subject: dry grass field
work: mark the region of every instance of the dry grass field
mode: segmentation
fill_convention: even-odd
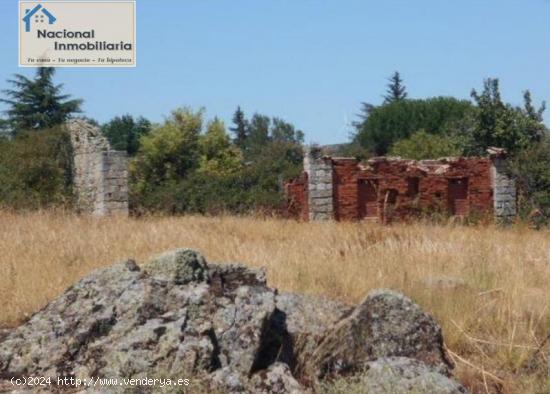
[[[550,333],[550,232],[533,230],[519,226],[505,229],[489,226],[406,224],[386,227],[359,223],[302,223],[273,219],[222,217],[119,218],[97,219],[49,212],[20,214],[0,211],[0,326],[14,326],[58,295],[72,283],[93,270],[131,256],[141,263],[155,254],[178,247],[188,247],[202,252],[210,262],[239,262],[267,268],[269,284],[282,290],[326,295],[349,303],[359,302],[371,289],[385,287],[402,291],[435,316],[443,327],[447,346],[457,365],[457,377],[474,392],[531,393],[550,393],[550,373],[528,374],[521,367]],[[426,282],[441,277],[454,279],[455,285],[448,288]]]

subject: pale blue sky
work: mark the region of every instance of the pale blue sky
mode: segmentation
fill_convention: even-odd
[[[550,1],[546,0],[394,0],[138,0],[138,67],[134,69],[58,69],[57,81],[65,83],[66,91],[85,100],[85,114],[102,122],[116,115],[128,113],[159,121],[177,106],[206,107],[208,116],[216,115],[229,122],[237,104],[249,115],[256,111],[286,119],[304,131],[308,142],[331,143],[346,141],[361,102],[381,103],[387,76],[397,69],[401,72],[411,97],[420,98],[441,95],[469,98],[471,88],[479,88],[486,77],[500,77],[505,100],[520,104],[523,89],[530,89],[537,103],[550,99]],[[19,69],[17,65],[17,0],[0,0],[0,90],[7,87],[5,80],[15,73],[31,74],[33,69]]]

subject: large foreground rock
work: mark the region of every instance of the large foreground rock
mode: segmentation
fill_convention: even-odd
[[[190,250],[180,249],[155,258],[141,268],[130,260],[93,273],[78,282],[19,327],[0,335],[0,390],[10,387],[7,381],[12,377],[30,376],[87,378],[187,378],[199,376],[208,389],[232,393],[301,393],[310,390],[299,383],[308,384],[326,377],[336,377],[358,371],[377,359],[395,356],[405,356],[416,360],[414,365],[398,364],[401,371],[435,367],[446,373],[451,368],[443,353],[440,329],[434,321],[407,298],[392,292],[372,293],[362,304],[355,308],[321,298],[291,294],[279,294],[267,286],[264,271],[237,265],[209,265],[200,254]],[[157,392],[157,387],[141,387],[129,392]],[[416,379],[403,380],[403,387],[415,386]],[[121,392],[105,387],[102,392]]]
[[[352,374],[363,370],[367,362],[381,358],[401,356],[416,359],[426,364],[437,368],[446,374],[453,367],[443,348],[443,339],[440,327],[431,316],[423,312],[420,307],[404,296],[391,290],[379,290],[373,292],[347,317],[341,320],[330,329],[316,348],[312,356],[307,360],[303,369],[309,377],[322,378]]]

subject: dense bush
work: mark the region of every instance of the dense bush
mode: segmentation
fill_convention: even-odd
[[[0,205],[17,209],[32,209],[56,206],[67,206],[72,204],[72,154],[68,132],[59,126],[58,128],[36,132],[20,132],[15,139],[0,138]]]
[[[519,194],[518,199],[521,217],[532,222],[538,226],[545,224],[550,224],[550,138],[546,137],[543,141],[530,147],[520,152],[511,162],[511,168],[514,176],[516,177]]]
[[[411,135],[409,138],[398,141],[391,148],[390,154],[394,156],[398,156],[409,159],[414,159],[418,160],[425,159],[434,159],[442,157],[457,156],[462,155],[463,151],[459,141],[456,137],[445,135],[431,135],[423,130],[421,130]]]
[[[131,177],[130,184],[131,208],[135,212],[199,213],[269,211],[279,210],[283,201],[282,181],[296,176],[301,172],[302,158],[301,144],[296,141],[304,137],[293,126],[279,119],[271,119],[265,116],[255,115],[250,122],[242,120],[245,127],[238,140],[242,147],[231,141],[222,122],[215,118],[204,127],[203,111],[195,112],[189,109],[181,109],[174,112],[165,123],[152,129],[150,133],[141,137],[139,150],[131,165]]]
[[[177,214],[187,213],[214,214],[222,213],[243,214],[263,211],[274,212],[280,207],[283,201],[277,185],[268,185],[262,184],[264,180],[251,173],[250,168],[226,177],[213,174],[195,173],[179,182],[169,182],[162,185],[148,193],[141,195],[139,200],[135,200],[133,211],[137,213],[151,212]]]

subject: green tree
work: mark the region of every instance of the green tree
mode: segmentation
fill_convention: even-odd
[[[163,124],[155,128],[148,134],[143,135],[140,140],[140,148],[135,158],[131,163],[130,169],[134,185],[138,193],[147,191],[166,182],[177,181],[183,178],[198,167],[200,155],[199,148],[199,139],[203,122],[203,110],[195,112],[187,108],[173,111],[171,117]]]
[[[483,91],[479,93],[474,89],[471,94],[473,99],[477,105],[474,127],[471,140],[473,144],[472,151],[477,154],[483,154],[488,147],[493,146],[504,148],[509,152],[513,154],[541,140],[544,135],[546,128],[542,121],[542,115],[545,109],[544,103],[538,111],[532,104],[531,96],[528,91],[524,93],[524,108],[515,107],[502,101],[498,79],[488,79],[484,81]]]
[[[246,148],[245,153],[247,153],[247,156],[255,156],[261,153],[262,149],[269,143],[270,139],[270,133],[271,119],[267,116],[258,114],[254,114],[250,121],[248,129],[248,134]]]
[[[296,130],[295,126],[279,118],[276,117],[272,119],[272,127],[270,133],[271,141],[276,141],[289,142],[293,143],[302,144],[304,139],[304,133],[300,130]]]
[[[245,115],[240,106],[239,106],[235,112],[232,120],[234,125],[230,129],[233,134],[233,141],[235,145],[244,151],[246,148],[247,139],[248,135],[248,123],[245,117]]]
[[[408,95],[406,91],[406,87],[404,86],[403,81],[398,71],[396,71],[388,80],[389,82],[387,86],[386,94],[384,97],[384,103],[387,104],[406,99]]]
[[[398,156],[409,159],[421,160],[426,159],[434,159],[443,157],[460,156],[463,154],[461,143],[457,139],[447,135],[437,135],[429,134],[424,130],[420,130],[411,135],[409,138],[401,140],[395,143],[390,150],[390,154],[394,156]]]
[[[199,144],[201,155],[198,171],[205,174],[215,175],[219,177],[225,177],[235,173],[242,168],[242,153],[236,146],[232,144],[230,139],[226,132],[224,123],[220,120],[216,118],[208,124],[206,132],[200,136]]]
[[[303,134],[291,124],[280,119],[257,114],[252,118],[247,131],[246,150],[247,159],[243,160],[243,153],[230,139],[222,122],[216,118],[203,127],[203,111],[178,110],[164,124],[153,129],[151,133],[142,137],[140,149],[131,164],[131,207],[137,211],[159,211],[173,213],[195,212],[202,213],[228,212],[240,213],[256,210],[272,210],[280,208],[282,201],[282,181],[296,176],[301,172],[302,158],[302,149],[299,141],[303,141]]]
[[[54,68],[38,68],[35,78],[31,79],[19,74],[14,75],[14,79],[8,80],[14,89],[3,90],[9,99],[0,99],[0,102],[6,103],[9,107],[6,112],[8,116],[7,120],[13,133],[17,133],[26,130],[40,130],[63,124],[72,114],[80,112],[82,100],[70,99],[70,95],[61,94],[63,86],[53,84]]]
[[[356,132],[354,136],[354,142],[371,154],[378,155],[383,155],[387,154],[392,145],[398,141],[407,138],[414,132],[422,129],[431,134],[450,134],[461,131],[461,129],[469,129],[468,125],[460,125],[464,120],[469,118],[474,108],[470,102],[448,97],[438,97],[426,99],[401,100],[380,106],[367,108],[368,113],[363,113],[364,119],[355,124]]]
[[[150,132],[151,127],[151,123],[146,119],[142,117],[135,119],[130,115],[124,115],[122,116],[117,116],[101,127],[103,133],[109,141],[112,148],[116,150],[125,151],[131,156],[133,156],[138,152],[140,137]]]

